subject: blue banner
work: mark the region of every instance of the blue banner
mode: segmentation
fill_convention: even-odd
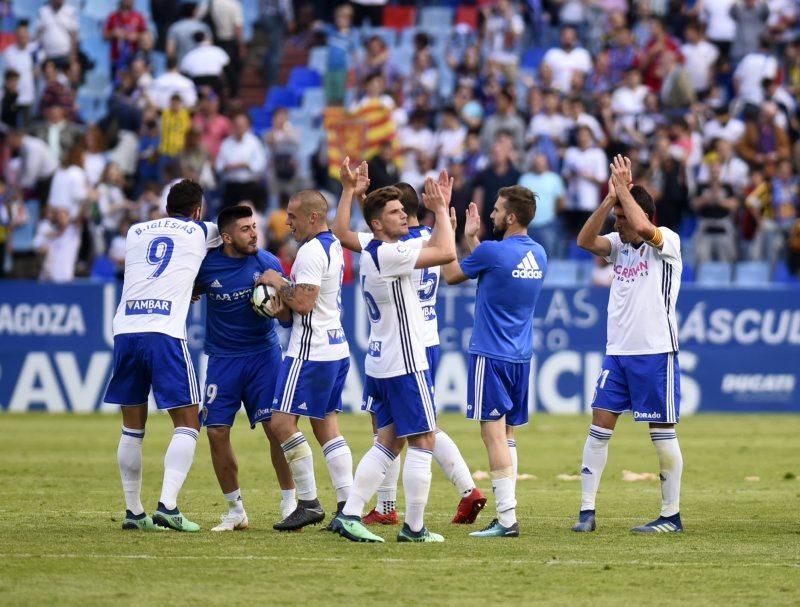
[[[703,411],[744,412],[800,412],[800,294],[795,290],[710,290],[684,286],[678,301],[682,406],[683,415]],[[111,327],[119,296],[119,285],[86,283],[59,286],[28,282],[0,281],[0,409],[19,412],[37,410],[64,412],[116,411],[116,407],[101,402],[111,372],[113,339]],[[544,289],[535,314],[535,354],[530,394],[530,410],[563,414],[587,411],[602,364],[605,343],[608,290],[599,288]],[[464,410],[466,398],[467,351],[474,318],[474,285],[440,288],[438,307],[442,356],[436,380],[436,399],[439,409]],[[347,409],[359,409],[363,382],[363,359],[369,344],[367,315],[364,303],[355,285],[343,288],[344,329],[351,346],[351,370],[343,397]],[[202,350],[204,331],[204,305],[194,304],[187,327],[190,348],[203,382],[205,366]]]

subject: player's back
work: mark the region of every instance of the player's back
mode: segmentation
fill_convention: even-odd
[[[510,362],[528,362],[533,354],[533,314],[541,289],[547,266],[547,258],[543,248],[527,236],[510,236],[500,242],[488,241],[478,246],[471,256],[462,262],[462,269],[467,276],[478,278],[475,314],[475,325],[469,349],[470,353],[482,355]]]
[[[423,331],[423,343],[426,347],[439,345],[438,324],[436,309],[437,297],[440,280],[440,265],[429,268],[416,269],[412,276],[412,283],[416,290],[421,307],[424,320]],[[431,239],[431,228],[424,226],[409,227],[409,234],[400,240],[405,241],[418,238],[425,242]]]
[[[325,231],[303,244],[298,251],[290,277],[295,284],[310,284],[319,287],[319,292],[313,309],[306,316],[293,311],[293,327],[286,356],[315,361],[331,361],[349,357],[349,348],[345,334],[341,324],[341,288],[344,272],[344,260],[341,242],[329,231]]]
[[[113,323],[114,335],[129,333],[161,333],[181,339],[185,338],[186,322],[195,279],[208,249],[221,243],[215,224],[194,221],[180,217],[171,217],[135,224],[129,229],[126,240],[125,272],[122,295]]]

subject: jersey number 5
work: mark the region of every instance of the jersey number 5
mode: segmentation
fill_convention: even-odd
[[[418,291],[418,297],[420,301],[427,301],[433,298],[436,292],[438,277],[436,273],[432,272],[426,267],[423,271],[420,282],[420,288]]]
[[[157,237],[150,242],[147,249],[146,261],[151,265],[158,266],[148,278],[158,278],[164,271],[168,265],[171,259],[174,247],[174,243],[172,239],[168,237]]]

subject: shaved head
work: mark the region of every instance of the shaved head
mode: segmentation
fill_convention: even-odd
[[[328,203],[322,194],[317,190],[303,190],[294,195],[291,199],[298,205],[296,209],[308,217],[315,212],[321,217],[326,218],[328,210]]]

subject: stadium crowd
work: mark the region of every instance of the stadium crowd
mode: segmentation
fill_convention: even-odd
[[[116,8],[102,1],[0,2],[5,27],[1,94],[0,275],[68,282],[78,275],[109,279],[122,274],[126,232],[131,223],[164,216],[167,187],[181,176],[195,179],[206,189],[209,218],[221,208],[248,200],[258,213],[262,244],[290,266],[294,248],[284,223],[289,196],[306,186],[323,191],[334,211],[339,182],[328,173],[328,142],[321,124],[326,106],[344,106],[352,112],[375,100],[389,111],[395,132],[368,163],[373,188],[405,180],[420,191],[426,177],[445,167],[455,179],[453,202],[461,219],[470,200],[477,203],[486,222],[499,188],[520,183],[538,194],[537,212],[529,231],[553,259],[584,259],[574,242],[578,230],[603,198],[612,155],[623,152],[634,160],[634,180],[655,194],[658,223],[681,233],[687,266],[747,260],[762,262],[775,281],[794,282],[800,274],[800,124],[800,2],[789,0],[700,0],[690,1],[558,0],[398,3],[355,1],[351,4],[281,0],[207,0],[201,3],[121,0]],[[249,107],[241,101],[246,66],[254,66],[267,92],[264,107]]]

